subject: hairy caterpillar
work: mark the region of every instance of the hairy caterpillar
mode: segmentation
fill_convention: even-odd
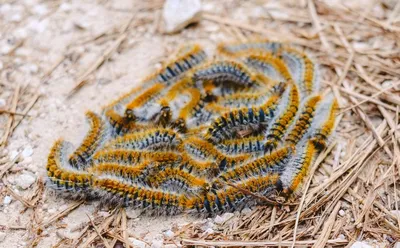
[[[81,145],[69,156],[69,162],[73,167],[78,168],[86,168],[87,164],[91,157],[97,149],[101,146],[105,139],[108,133],[108,128],[106,124],[101,118],[101,117],[94,113],[90,111],[86,113],[87,120],[90,126],[88,132],[83,140]]]
[[[53,188],[63,193],[67,193],[75,197],[80,198],[85,197],[89,195],[89,190],[93,179],[92,175],[84,171],[78,171],[70,166],[66,160],[66,153],[72,145],[60,139],[55,142],[49,154],[46,168],[47,172],[48,184]]]
[[[287,96],[284,96],[284,100],[283,100],[281,105],[277,112],[280,112],[280,115],[273,119],[270,126],[267,131],[266,134],[267,141],[264,146],[266,151],[270,151],[277,147],[278,143],[281,139],[285,133],[287,128],[291,123],[295,117],[297,113],[299,106],[300,101],[299,94],[296,84],[292,84]]]
[[[273,53],[277,52],[281,45],[280,43],[272,42],[271,42],[267,40],[261,40],[257,41],[253,41],[244,43],[240,42],[222,43],[217,46],[217,52],[222,55],[230,57],[242,56],[240,55],[244,53],[248,54],[251,50],[255,53],[271,52]]]
[[[258,135],[260,136],[252,136],[244,138],[236,139],[230,139],[221,141],[220,143],[216,145],[217,148],[225,153],[230,154],[254,153],[256,153],[264,152],[264,145],[265,139],[263,135]]]

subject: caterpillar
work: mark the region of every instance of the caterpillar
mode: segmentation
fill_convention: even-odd
[[[133,121],[137,119],[137,118],[148,119],[155,115],[154,111],[148,111],[148,104],[151,100],[151,99],[156,97],[162,93],[162,91],[165,87],[163,84],[157,83],[151,87],[138,96],[126,106],[125,115],[124,117],[131,121]],[[144,112],[151,112],[149,113],[142,113]],[[144,106],[145,108],[139,109]]]
[[[288,132],[287,136],[285,138],[285,143],[287,143],[292,145],[296,145],[301,139],[304,135],[308,131],[312,121],[315,114],[315,111],[318,105],[322,98],[321,95],[315,95],[317,96],[310,97],[305,103],[299,116],[295,122],[293,126]]]
[[[69,157],[69,163],[75,168],[80,169],[80,168],[84,169],[87,165],[87,164],[91,157],[97,149],[101,146],[104,141],[106,137],[108,132],[108,128],[100,116],[90,111],[86,113],[87,120],[90,126],[88,132],[83,140],[81,144]]]
[[[222,55],[229,57],[235,57],[239,56],[244,53],[248,54],[251,50],[254,53],[272,52],[273,53],[277,52],[281,45],[280,43],[272,42],[271,42],[267,40],[260,40],[258,41],[253,41],[244,43],[240,42],[222,43],[217,46],[217,52]]]
[[[257,153],[264,152],[264,145],[265,139],[263,135],[258,135],[260,136],[252,136],[244,138],[236,139],[230,139],[224,140],[220,143],[216,145],[216,148],[228,154],[232,154],[253,153]]]
[[[281,175],[280,179],[282,183],[283,193],[287,195],[295,191],[301,183],[303,179],[307,174],[309,168],[314,160],[317,150],[313,142],[308,140],[299,150],[297,155],[291,158]]]
[[[195,197],[190,198],[186,203],[186,209],[197,209],[198,212],[216,213],[224,211],[233,211],[251,205],[251,196],[245,194],[242,190],[245,190],[262,195],[266,195],[272,192],[274,189],[279,187],[279,174],[269,174],[259,177],[252,177],[242,181],[238,182],[234,185],[235,187],[230,186],[216,191],[217,192],[211,192]]]
[[[66,159],[66,155],[67,151],[71,148],[71,144],[60,139],[55,142],[50,151],[46,167],[47,175],[47,185],[60,192],[65,193],[76,198],[81,198],[86,197],[90,195],[90,188],[93,178],[91,174],[84,171],[78,171],[69,165]]]
[[[275,117],[272,121],[266,133],[267,140],[264,146],[266,151],[270,151],[277,147],[278,144],[285,133],[287,128],[292,122],[296,115],[299,107],[300,99],[296,84],[292,84],[290,90],[288,90],[287,96],[284,96],[284,99],[277,112],[280,112],[280,115]]]
[[[172,163],[179,163],[182,159],[181,155],[175,152],[165,151],[139,151],[119,149],[115,150],[110,150],[107,149],[96,152],[93,157],[93,162],[97,164],[102,163],[108,163],[129,164],[127,165],[137,164],[145,161],[150,160],[157,162]]]
[[[283,168],[289,160],[291,155],[295,152],[295,148],[291,146],[287,146],[276,150],[270,153],[272,154],[267,154],[262,157],[248,163],[243,164],[235,167],[220,174],[217,179],[221,179],[225,181],[238,181],[238,180],[254,176],[258,176],[272,172],[277,173],[283,170]]]
[[[252,107],[239,109],[224,113],[219,117],[214,120],[210,125],[205,136],[209,140],[213,142],[217,143],[224,139],[233,138],[237,132],[245,128],[250,129],[258,130],[264,126],[273,118],[276,107],[279,99],[279,95],[272,95],[262,106],[258,107]]]
[[[215,61],[201,66],[195,69],[193,73],[192,79],[195,81],[200,81],[209,80],[215,83],[231,82],[239,86],[250,87],[258,84],[256,75],[251,72],[242,64],[236,61],[232,60],[233,61]]]
[[[205,61],[206,55],[202,48],[199,45],[195,44],[194,45],[188,46],[180,50],[177,58],[165,64],[161,69],[149,76],[145,79],[143,84],[151,84],[157,82],[163,83],[167,85],[174,83],[174,79],[179,78],[185,72],[189,71],[189,70]]]
[[[214,145],[206,141],[196,137],[191,137],[186,140],[184,144],[184,148],[188,154],[198,158],[202,160],[210,159],[214,161],[218,164],[220,171],[233,166],[236,164],[239,164],[249,159],[250,157],[249,155],[245,154],[238,155],[234,155],[224,154],[218,151],[214,146]]]
[[[293,78],[288,68],[284,62],[279,58],[275,56],[271,53],[253,54],[250,53],[250,55],[244,57],[245,64],[258,71],[261,72],[267,76],[272,78],[276,80],[283,80],[287,82],[293,82]]]
[[[187,197],[183,194],[171,193],[161,190],[151,189],[147,187],[134,184],[129,184],[113,179],[106,178],[102,179],[101,178],[93,181],[93,187],[102,197],[100,198],[104,204],[111,205],[133,206],[161,211],[167,214],[174,214],[181,211],[187,207]]]
[[[148,129],[152,127],[152,125],[139,122],[133,122],[123,116],[121,116],[118,112],[113,109],[109,109],[105,112],[105,116],[108,121],[113,128],[113,132],[114,134],[112,136],[120,135],[132,132]]]
[[[173,127],[177,129],[181,132],[185,132],[187,128],[187,121],[189,117],[193,115],[195,111],[195,107],[200,104],[201,99],[201,95],[199,90],[194,88],[190,88],[192,89],[187,90],[190,95],[191,98],[189,102],[180,110],[178,118],[173,125]]]
[[[337,112],[339,108],[337,100],[329,98],[327,102],[323,103],[325,105],[321,109],[317,109],[317,114],[322,121],[317,121],[312,124],[313,130],[315,130],[312,135],[310,140],[314,145],[317,149],[322,150],[326,148],[328,140],[332,133],[335,127],[335,120]],[[324,111],[325,115],[320,112]],[[316,127],[318,124],[318,128]]]
[[[112,141],[105,145],[106,148],[119,149],[135,149],[144,150],[142,149],[158,150],[162,148],[167,149],[173,149],[177,147],[183,142],[177,133],[171,129],[167,128],[151,128],[141,132],[137,132],[128,134],[118,137]]]
[[[147,179],[148,183],[151,187],[157,188],[161,188],[167,190],[181,192],[185,192],[191,194],[195,193],[197,191],[202,190],[207,191],[210,187],[208,182],[203,178],[195,176],[189,173],[184,170],[177,168],[165,168],[164,170],[156,173],[150,174]]]
[[[307,96],[319,90],[319,75],[316,73],[318,72],[317,65],[310,59],[308,55],[293,48],[289,47],[284,47],[278,52],[278,56],[282,57],[282,58],[288,66],[289,69],[304,96]]]
[[[103,163],[97,164],[90,169],[90,170],[94,175],[99,176],[110,175],[115,176],[126,179],[133,183],[139,182],[144,180],[140,177],[143,176],[143,175],[146,169],[150,169],[148,168],[151,167],[152,161],[151,163],[148,159],[146,162],[146,160],[142,162],[134,165],[130,165],[115,163]]]

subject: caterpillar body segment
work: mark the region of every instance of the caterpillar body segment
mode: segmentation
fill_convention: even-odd
[[[71,144],[59,139],[54,144],[50,151],[46,167],[47,175],[47,185],[59,192],[64,193],[74,198],[85,198],[91,196],[90,188],[93,180],[93,176],[89,173],[85,171],[79,171],[69,165],[66,157],[66,153],[71,149]]]
[[[288,66],[288,67],[291,72],[295,81],[299,86],[301,92],[305,97],[319,90],[319,80],[318,67],[307,54],[296,49],[291,47],[283,47],[278,53],[282,58]]]
[[[171,129],[167,128],[150,128],[150,129],[139,132],[123,135],[125,136],[118,137],[104,147],[111,149],[121,149],[144,150],[174,149],[177,147],[179,147],[182,141],[178,133]]]
[[[89,124],[89,130],[83,140],[81,144],[69,157],[69,163],[75,168],[80,169],[84,169],[87,167],[92,156],[95,152],[97,150],[101,147],[110,133],[108,125],[101,117],[94,113],[90,111],[86,113],[87,120]]]
[[[160,82],[170,86],[174,83],[186,72],[205,61],[207,56],[203,50],[199,45],[195,44],[182,50],[179,56],[175,59],[167,63],[159,70],[155,73],[151,75],[144,80],[144,84],[152,84],[156,82]],[[183,50],[187,50],[184,53]]]
[[[216,145],[217,149],[225,153],[230,154],[259,153],[263,153],[265,149],[264,148],[265,139],[263,135],[258,135],[260,136],[253,136],[237,139],[229,139],[221,141],[220,143]]]
[[[310,129],[310,126],[315,115],[315,113],[316,109],[322,98],[322,96],[320,95],[316,95],[308,98],[303,105],[297,118],[285,137],[285,142],[292,145],[297,145],[297,144],[302,138]]]
[[[206,134],[206,138],[216,143],[220,142],[222,140],[226,139],[235,138],[238,132],[245,129],[251,129],[258,132],[264,128],[274,116],[275,111],[279,100],[279,95],[273,95],[262,105],[258,107],[252,107],[235,110],[223,114],[212,122]]]
[[[279,107],[277,111],[281,115],[277,115],[272,121],[266,133],[267,140],[264,146],[266,151],[270,151],[277,147],[282,138],[287,130],[287,129],[294,119],[297,113],[299,106],[300,102],[300,98],[298,90],[296,85],[292,84],[286,95],[283,98]]]
[[[279,183],[279,174],[270,174],[260,177],[252,177],[236,183],[232,186],[228,186],[222,189],[202,195],[196,198],[194,197],[187,202],[187,209],[197,209],[197,211],[211,213],[218,213],[226,211],[233,211],[242,209],[242,208],[256,204],[256,202],[253,197],[243,192],[243,190],[252,192],[261,196],[269,195],[276,188]]]
[[[250,53],[249,56],[244,56],[245,63],[249,66],[269,77],[276,80],[289,82],[293,82],[293,77],[285,63],[285,62],[271,53],[253,54]]]
[[[339,106],[337,100],[331,96],[326,99],[328,100],[321,103],[322,107],[316,110],[316,116],[319,116],[315,120],[311,125],[313,131],[311,135],[311,141],[317,149],[322,150],[326,148],[329,140],[335,128],[335,123],[337,112],[338,114]]]
[[[292,155],[295,153],[295,148],[291,146],[283,147],[261,157],[247,163],[242,164],[219,174],[217,178],[228,182],[237,181],[254,176],[258,176],[266,174],[273,172],[278,173],[282,171]]]
[[[260,40],[258,41],[247,42],[245,43],[240,42],[222,43],[217,46],[217,52],[222,55],[224,56],[231,57],[239,57],[243,55],[244,54],[255,53],[253,54],[264,53],[276,53],[282,45],[279,43],[273,42],[266,40]]]
[[[282,183],[283,189],[283,193],[289,194],[295,191],[299,186],[307,174],[310,166],[311,166],[316,156],[317,150],[313,142],[309,141],[302,145],[302,147],[298,149],[298,153],[294,156],[290,160],[281,175],[280,179]]]

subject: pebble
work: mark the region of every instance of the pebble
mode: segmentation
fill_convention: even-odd
[[[396,242],[394,246],[394,248],[400,248],[400,242]]]
[[[224,223],[233,217],[235,215],[232,213],[225,213],[221,216],[217,215],[217,216],[214,221],[216,224],[220,224],[220,225]]]
[[[151,246],[151,248],[162,248],[163,246],[163,240],[153,240]]]
[[[167,0],[164,5],[163,11],[163,15],[165,26],[165,33],[174,33],[179,31],[184,28],[188,25],[199,21],[201,16],[201,0]]]
[[[146,246],[147,246],[145,242],[138,240],[134,238],[128,238],[129,240],[135,248],[137,247],[138,248],[146,248]]]
[[[26,171],[25,171],[15,179],[15,182],[17,186],[23,189],[28,189],[36,180],[36,179],[35,175]]]
[[[214,233],[214,230],[211,228],[207,228],[209,229],[206,229],[204,233],[208,235],[210,235]]]
[[[5,205],[9,205],[11,203],[12,199],[12,197],[10,196],[5,196],[3,200],[3,204]]]
[[[6,100],[1,98],[0,101],[0,108],[2,108],[6,106]],[[0,70],[1,70],[3,65],[1,61],[0,64]]]
[[[23,159],[24,158],[31,157],[33,153],[33,148],[31,146],[27,146],[27,148],[26,146],[22,152]]]
[[[242,214],[246,214],[245,215],[250,213],[251,211],[251,209],[249,208],[244,208],[241,212]]]
[[[345,211],[341,209],[339,211],[339,215],[343,217],[344,215],[345,217]]]
[[[351,247],[352,248],[374,248],[368,244],[363,242],[358,241],[354,243]]]
[[[2,232],[0,232],[0,242],[3,242],[4,241],[6,237],[6,233]]]
[[[171,230],[168,230],[164,232],[164,235],[169,238],[170,238],[174,237],[175,233]]]

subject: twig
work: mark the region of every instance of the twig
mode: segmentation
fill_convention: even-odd
[[[12,125],[14,120],[14,116],[12,114],[10,117],[9,115],[8,121],[6,125],[6,131],[0,143],[0,145],[4,145],[7,144],[8,139],[10,135],[12,132]],[[12,104],[10,110],[12,112],[16,112],[17,105],[19,97],[20,89],[20,84],[17,84],[17,86],[15,90],[13,99]]]
[[[97,234],[103,242],[104,244],[107,248],[111,248],[111,247],[101,234],[97,227],[92,220],[88,214],[86,214],[95,230]]]

